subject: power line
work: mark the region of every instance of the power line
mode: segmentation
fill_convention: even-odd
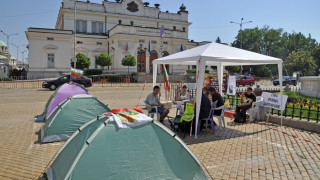
[[[24,14],[16,15],[8,16],[4,16],[0,17],[0,19],[9,18],[19,17],[24,16],[31,16],[35,15],[46,14],[53,13],[53,12],[57,13],[57,11],[48,11],[44,12],[32,13]]]

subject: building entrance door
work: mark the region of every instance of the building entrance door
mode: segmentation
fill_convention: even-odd
[[[139,50],[137,56],[137,72],[139,73],[146,72],[146,66],[145,68],[146,62],[146,54],[144,50]]]
[[[149,60],[150,58],[149,67],[149,72],[152,73],[153,71],[153,66],[152,61],[158,58],[158,53],[154,50],[153,49],[150,53],[150,57]]]

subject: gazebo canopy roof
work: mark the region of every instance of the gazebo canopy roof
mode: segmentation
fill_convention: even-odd
[[[153,61],[154,64],[168,64],[191,65],[196,65],[197,60],[201,59],[206,61],[206,65],[220,65],[224,66],[247,65],[252,65],[273,64],[277,64],[282,63],[281,59],[268,56],[249,51],[217,43],[213,42],[207,44],[190,49],[177,53],[158,59]]]

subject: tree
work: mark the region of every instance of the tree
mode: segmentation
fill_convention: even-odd
[[[85,70],[83,69],[88,69],[91,63],[90,58],[89,58],[85,55],[81,53],[78,53],[76,56],[77,60],[75,69],[76,68],[77,69]],[[71,66],[74,67],[74,62],[71,62]]]
[[[228,71],[231,75],[231,73],[236,73],[240,71],[240,66],[226,66],[225,69],[228,70]]]
[[[312,53],[313,59],[315,60],[315,64],[316,63],[318,68],[316,69],[320,69],[320,46],[315,47],[312,51]],[[320,75],[320,71],[318,71],[319,73]]]
[[[220,37],[218,36],[215,42],[217,43],[221,43]]]
[[[126,56],[122,59],[121,64],[124,66],[128,66],[128,75],[129,73],[129,66],[136,66],[137,63],[135,57],[131,55],[127,55],[129,56]]]
[[[284,69],[288,74],[292,74],[294,71],[298,71],[302,72],[302,74],[309,76],[315,75],[317,66],[312,56],[310,51],[297,51],[299,52],[294,51],[289,54],[289,56],[285,59],[284,64]]]
[[[109,65],[110,67],[113,63],[112,57],[110,55],[103,53],[102,53],[97,57],[96,58],[96,64],[102,67],[103,68],[106,66],[108,66],[108,71],[109,69]]]

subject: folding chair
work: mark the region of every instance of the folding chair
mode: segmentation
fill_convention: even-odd
[[[214,126],[213,117],[214,111],[216,107],[216,105],[218,101],[216,101],[212,103],[208,118],[206,118],[200,119],[200,123],[198,123],[198,125],[197,129],[198,133],[200,132],[201,122],[201,121],[205,120],[206,122],[206,129],[208,125],[208,120],[210,120],[212,132],[213,135],[214,133]]]
[[[227,106],[227,104],[224,105],[218,108],[213,109],[216,110],[222,110],[221,113],[221,115],[219,116],[213,115],[213,118],[217,118],[219,122],[219,127],[221,131],[222,129],[222,121],[225,128],[224,112]]]
[[[158,113],[157,108],[159,106],[150,106],[146,101],[145,99],[144,101],[144,105],[145,103],[148,112],[148,116],[152,118],[154,118],[155,113],[157,117],[157,121],[161,120],[160,119],[160,114]],[[154,112],[153,110],[154,108]]]

